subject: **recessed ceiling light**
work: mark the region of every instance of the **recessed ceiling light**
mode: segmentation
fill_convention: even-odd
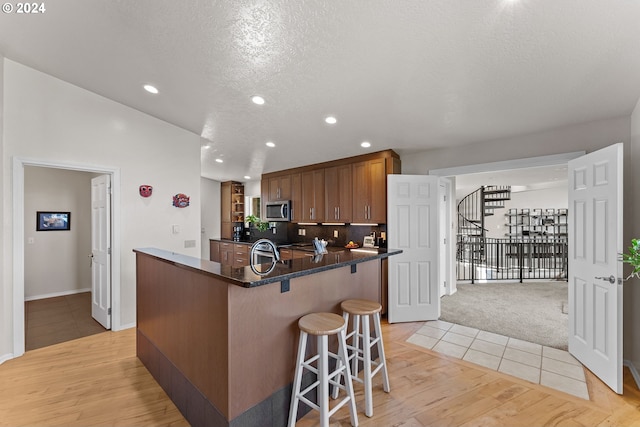
[[[325,118],[325,122],[328,124],[335,124],[337,123],[337,119],[333,116],[328,116]]]
[[[249,180],[250,178],[251,180],[251,177],[247,175],[245,175],[244,178],[245,179]]]
[[[143,87],[146,91],[153,94],[157,94],[159,93],[158,89],[154,86],[149,84],[145,84]]]
[[[369,148],[371,145],[371,143],[367,141],[365,141],[361,143],[361,147],[365,148]]]
[[[266,141],[266,146],[271,147],[271,148],[275,147],[275,143],[274,143],[270,141],[268,141],[267,143]]]
[[[265,99],[263,97],[256,95],[255,95],[251,97],[252,102],[258,105],[262,105],[265,103]]]
[[[219,158],[218,158],[214,160],[218,163],[223,163],[223,160]]]

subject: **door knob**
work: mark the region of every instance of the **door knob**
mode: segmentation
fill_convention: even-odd
[[[608,277],[596,277],[594,278],[607,281],[611,284],[615,284],[616,282],[615,276],[611,275]]]

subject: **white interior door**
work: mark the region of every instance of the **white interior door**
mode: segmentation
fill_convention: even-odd
[[[102,175],[91,180],[91,225],[92,229],[91,238],[92,251],[91,255],[92,283],[92,317],[107,329],[111,329],[111,260],[110,252],[111,246],[110,213],[111,209],[110,202],[111,187],[110,182],[110,175]]]
[[[388,175],[388,201],[387,226],[388,248],[404,250],[402,254],[389,257],[389,284],[388,319],[389,323],[414,321],[435,320],[440,316],[439,279],[439,251],[438,212],[440,208],[439,199],[439,177],[423,175]]]
[[[621,394],[623,385],[622,374],[622,265],[617,256],[623,251],[622,231],[623,199],[623,145],[619,143],[583,156],[569,162],[569,263],[568,267],[569,287],[569,352],[616,392]]]

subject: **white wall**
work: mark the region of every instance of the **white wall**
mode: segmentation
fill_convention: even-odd
[[[504,225],[508,222],[504,214],[511,208],[520,209],[550,209],[567,208],[568,202],[566,182],[565,185],[542,189],[531,190],[511,193],[511,200],[505,201],[505,208],[501,209],[496,209],[494,215],[485,218],[485,228],[488,230],[487,237],[494,238],[505,238],[505,233],[509,232],[508,228]]]
[[[629,136],[630,116],[591,122],[552,130],[534,134],[529,134],[516,137],[462,146],[429,150],[418,152],[406,152],[402,150],[396,150],[401,156],[403,174],[426,174],[432,169],[437,169],[495,162],[579,151],[584,150],[588,152],[619,142],[629,142]]]
[[[250,181],[245,183],[244,184],[244,192],[245,196],[250,197],[261,197],[261,181]]]
[[[201,258],[205,259],[209,259],[210,249],[208,240],[213,238],[220,239],[221,212],[220,199],[220,182],[206,178],[201,178],[201,197],[202,201],[201,206],[201,236],[202,240],[201,247]]]
[[[158,247],[194,256],[200,256],[200,137],[140,112],[12,61],[4,59],[4,130],[4,150],[2,154],[2,188],[0,197],[3,201],[5,236],[9,236],[13,227],[11,174],[13,157],[68,164],[95,165],[97,169],[116,169],[120,170],[121,184],[117,190],[121,207],[121,234],[113,237],[121,242],[121,259],[112,261],[120,264],[120,317],[113,322],[124,327],[135,324],[135,256],[132,250],[137,247]],[[12,352],[13,332],[12,318],[13,310],[11,299],[5,296],[13,294],[12,276],[13,272],[12,240],[4,237],[3,272],[1,284],[3,323],[0,330],[0,358]],[[191,206],[180,210],[172,206],[172,196],[183,192],[191,197]],[[154,185],[153,197],[146,199],[139,196],[138,187],[142,184]],[[184,248],[184,240],[195,240],[195,248]],[[180,234],[172,234],[172,225],[179,225]]]
[[[640,163],[640,99],[631,116],[630,132],[631,148],[631,159],[625,166],[625,208],[629,207],[628,214],[625,224],[625,252],[630,243],[631,238],[640,238],[640,193],[640,172],[637,167]],[[625,321],[624,326],[625,357],[631,360],[636,368],[640,370],[640,313],[640,280],[632,279],[624,284],[624,317]],[[626,267],[625,272],[629,272],[630,267]]]
[[[0,364],[10,356],[11,352],[10,344],[12,339],[13,311],[5,308],[12,306],[13,302],[12,300],[13,290],[11,286],[11,260],[4,256],[11,252],[11,240],[6,237],[11,235],[11,226],[8,219],[12,206],[4,190],[8,185],[5,179],[7,175],[6,163],[4,159],[4,67],[0,66],[0,157],[3,159],[0,162],[0,177],[2,177],[0,184],[0,295],[0,337],[5,337],[0,339]],[[4,58],[0,53],[0,63],[4,63]]]
[[[96,174],[59,169],[36,167],[26,167],[24,177],[24,219],[26,244],[24,249],[25,269],[25,300],[39,299],[57,295],[74,293],[91,288],[91,268],[88,256],[91,252],[91,178]],[[36,211],[70,211],[70,231],[36,231]]]

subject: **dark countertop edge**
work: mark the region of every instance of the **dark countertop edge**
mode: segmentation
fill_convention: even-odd
[[[390,256],[402,253],[402,250],[391,250],[391,253],[386,249],[384,253],[370,254],[361,258],[343,261],[336,263],[313,267],[305,270],[257,280],[250,282],[245,282],[244,287],[254,287],[282,281],[318,273],[325,271],[357,264],[374,260],[387,258]]]
[[[300,271],[249,281],[242,281],[213,271],[220,268],[220,263],[156,248],[134,248],[132,252],[143,254],[174,265],[179,268],[183,268],[212,276],[217,278],[242,287],[249,288],[278,282],[347,266],[370,261],[377,259],[383,259],[393,255],[402,253],[402,250],[394,249],[379,249],[377,254],[371,253],[355,259],[346,260],[341,262],[313,267]]]
[[[307,243],[303,246],[298,246],[298,243],[290,243],[282,244],[274,242],[278,248],[288,249],[300,251],[305,252],[314,252],[313,245],[311,242]],[[254,241],[244,241],[246,240],[237,241],[232,239],[214,238],[209,238],[209,241],[215,241],[220,242],[241,244],[249,246],[253,245]],[[327,246],[327,252],[337,252],[346,250],[350,249],[342,246]],[[356,249],[365,249],[382,250],[386,250],[386,247],[375,247],[371,248],[363,247],[358,246]]]

